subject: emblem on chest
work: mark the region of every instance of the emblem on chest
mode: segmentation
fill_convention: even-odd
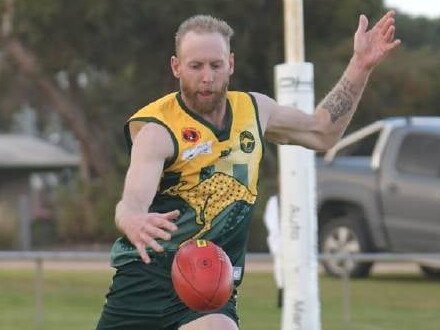
[[[250,153],[254,150],[255,146],[255,139],[252,133],[251,132],[246,130],[240,133],[240,147],[242,151],[246,153]]]
[[[191,127],[185,127],[187,128],[183,128],[181,132],[182,138],[185,142],[196,143],[200,140],[201,136],[201,132],[196,129]]]

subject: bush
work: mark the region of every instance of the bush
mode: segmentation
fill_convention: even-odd
[[[93,182],[88,186],[82,184],[79,178],[74,178],[69,184],[58,191],[58,200],[56,213],[57,217],[56,223],[58,239],[60,243],[106,243],[113,241],[117,235],[117,231],[114,222],[114,212],[115,206],[120,197],[122,180],[115,175],[111,175],[104,180],[100,180]]]
[[[0,202],[0,249],[10,249],[14,247],[14,242],[15,244],[17,239],[18,233],[18,227],[17,225],[19,221],[18,215],[16,210],[12,209],[8,204],[4,202]]]

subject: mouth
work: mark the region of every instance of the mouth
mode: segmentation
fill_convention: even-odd
[[[212,91],[201,91],[197,93],[203,97],[209,97],[214,94]]]

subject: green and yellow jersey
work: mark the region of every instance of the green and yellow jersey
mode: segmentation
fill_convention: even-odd
[[[242,273],[244,261],[249,223],[252,209],[256,199],[259,167],[263,152],[262,136],[255,99],[251,94],[231,91],[227,93],[227,109],[224,129],[220,130],[186,107],[179,93],[172,93],[142,108],[131,117],[126,126],[126,135],[128,143],[131,147],[131,139],[127,125],[133,121],[154,122],[164,126],[171,135],[174,145],[174,156],[166,162],[157,192],[150,208],[150,212],[166,212],[179,209],[181,214],[175,222],[179,229],[173,233],[171,241],[160,241],[166,252],[173,254],[180,245],[191,239],[201,239],[210,240],[222,247],[229,256],[237,272]],[[112,250],[112,265],[117,266],[140,259],[136,250],[126,238],[120,238],[115,243]],[[150,255],[156,253],[147,249]]]

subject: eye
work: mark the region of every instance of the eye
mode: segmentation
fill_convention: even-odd
[[[191,63],[190,62],[189,67],[194,70],[200,69],[202,65],[199,63]]]
[[[211,68],[215,70],[218,69],[220,69],[222,66],[222,62],[215,62],[211,64]]]

